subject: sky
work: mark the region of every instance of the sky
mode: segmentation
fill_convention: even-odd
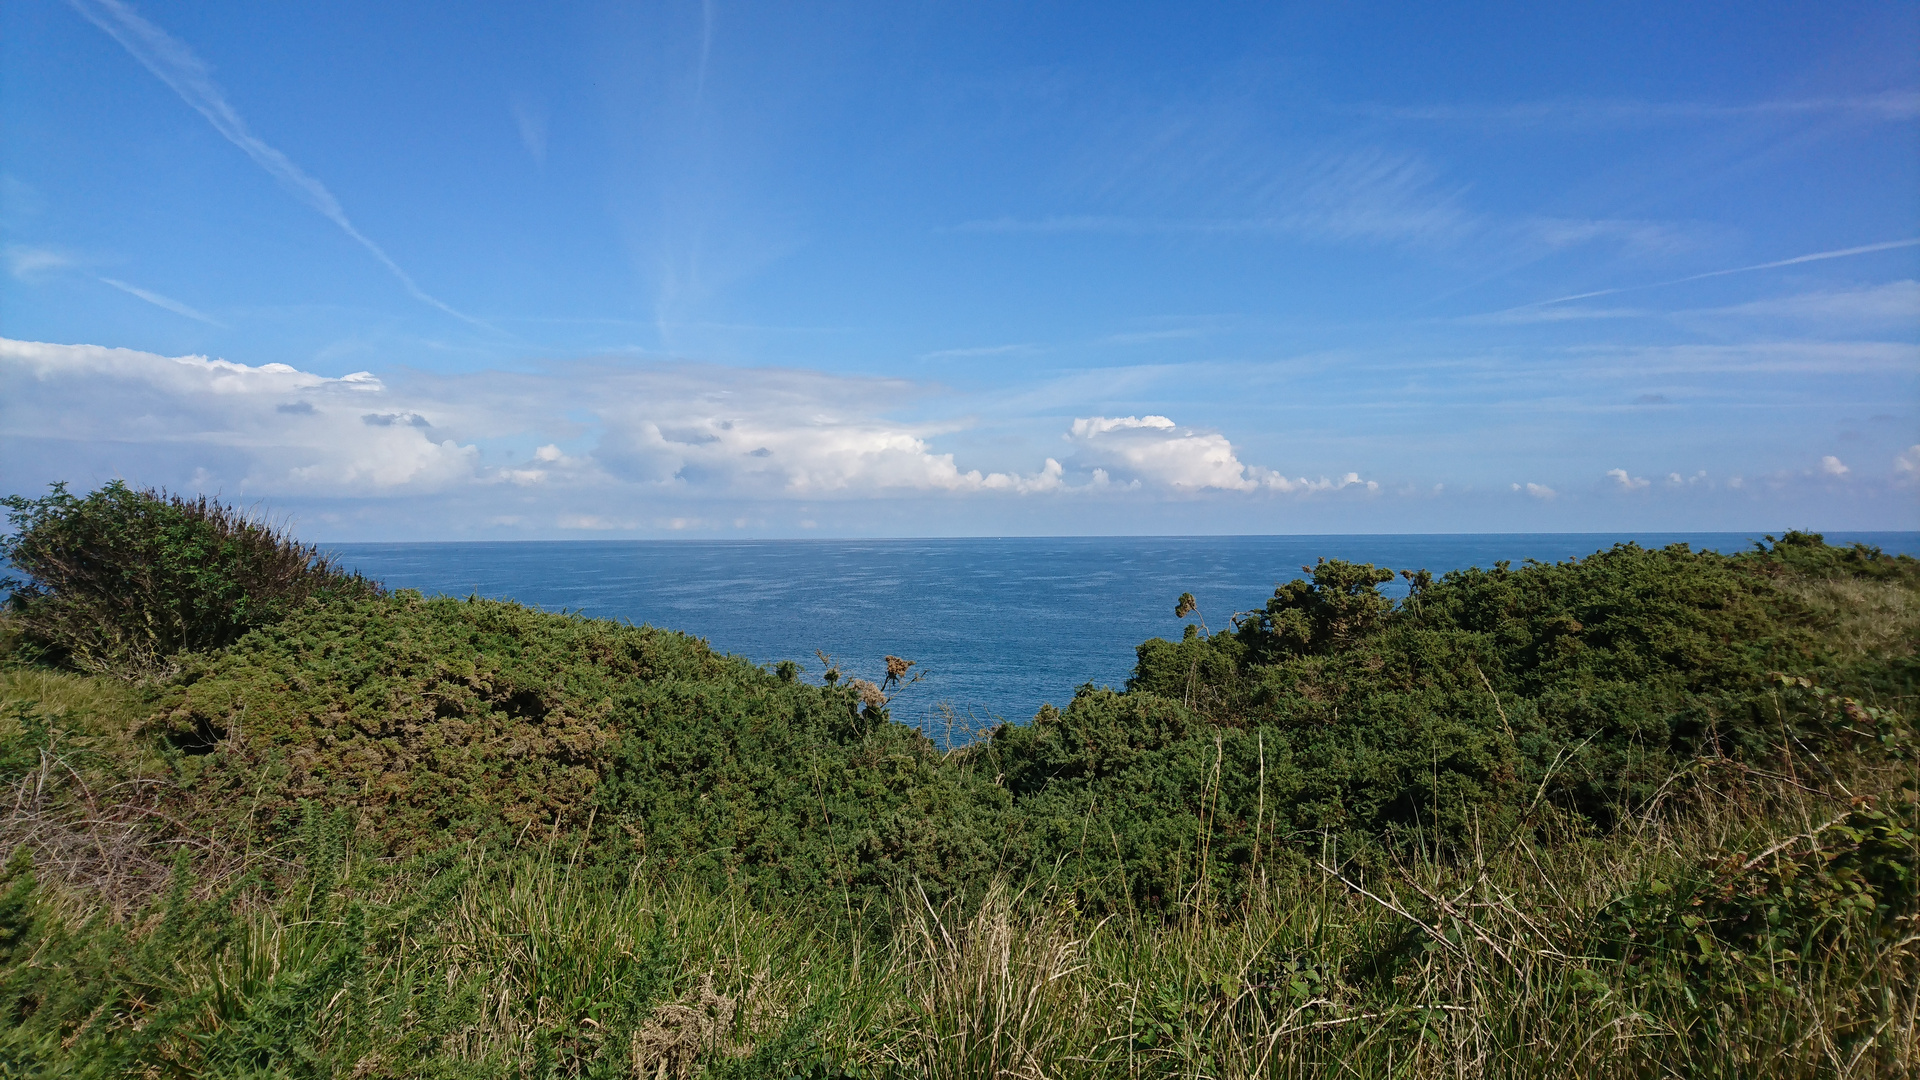
[[[317,540],[1122,534],[1920,529],[1920,3],[1506,5],[997,3],[286,4],[12,0],[0,7],[0,490],[29,494],[120,479],[257,507]]]

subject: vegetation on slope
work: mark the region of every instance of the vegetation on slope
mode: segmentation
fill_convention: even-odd
[[[1741,555],[1620,546],[1582,560],[1433,577],[1411,572],[1408,599],[1391,603],[1387,570],[1326,560],[1224,632],[1144,643],[1124,691],[1082,687],[1066,706],[942,754],[918,732],[888,720],[879,688],[761,669],[678,634],[487,602],[384,593],[300,553],[322,583],[268,602],[227,595],[229,630],[126,656],[143,681],[60,672],[102,669],[95,653],[48,647],[66,633],[117,641],[100,605],[67,604],[58,581],[36,579],[10,621],[32,623],[0,684],[0,775],[14,808],[0,821],[0,1075],[1894,1075],[1920,1068],[1920,874],[1913,736],[1920,563],[1791,533]],[[122,522],[134,539],[214,517],[149,492],[38,502],[8,551],[29,550],[76,519]],[[102,537],[93,581],[142,545],[90,524]]]
[[[818,686],[723,655],[686,635],[479,600],[429,599],[403,592],[377,599],[309,608],[223,652],[185,659],[179,675],[155,688],[152,727],[177,749],[173,783],[190,816],[234,842],[277,842],[293,834],[304,802],[356,811],[360,837],[384,855],[414,854],[472,838],[568,837],[593,826],[596,863],[647,858],[667,872],[691,874],[706,882],[839,901],[849,887],[870,892],[915,873],[930,886],[991,871],[1005,792],[951,767],[920,731],[888,721],[867,686]]]
[[[59,483],[38,500],[16,495],[1,499],[13,531],[0,539],[0,559],[27,578],[0,578],[0,590],[6,591],[14,633],[29,657],[86,671],[139,676],[159,673],[177,653],[225,647],[252,628],[274,623],[307,602],[378,594],[378,586],[348,572],[267,522],[211,500],[134,490],[117,480],[84,497],[73,496]]]

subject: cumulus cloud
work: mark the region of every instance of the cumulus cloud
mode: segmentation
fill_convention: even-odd
[[[802,373],[787,373],[784,386],[764,387],[759,395],[712,389],[673,409],[661,409],[658,399],[636,398],[611,404],[602,414],[610,429],[593,457],[608,471],[621,479],[646,484],[704,485],[800,496],[873,493],[1003,491],[1025,494],[1059,489],[1063,470],[1050,458],[1035,475],[960,469],[952,453],[935,453],[923,430],[877,417],[853,404],[836,402],[809,385]]]
[[[274,363],[255,366],[196,356],[170,358],[124,349],[0,341],[0,375],[10,390],[3,430],[12,437],[149,443],[194,448],[226,465],[208,471],[246,491],[350,494],[502,482],[525,485],[570,481],[808,495],[910,491],[1046,492],[1063,487],[1063,469],[1051,459],[1031,475],[960,469],[951,454],[935,453],[922,430],[877,418],[871,405],[899,389],[879,381],[837,379],[806,372],[760,372],[752,380],[712,369],[587,367],[555,376],[490,374],[430,379],[393,389],[367,372],[331,379]],[[569,426],[566,413],[595,413],[598,443],[585,455],[568,455],[548,441],[516,462],[483,469],[477,443]]]
[[[1180,428],[1166,416],[1150,415],[1112,418],[1098,416],[1074,420],[1068,436],[1086,460],[1140,481],[1160,483],[1178,489],[1256,490],[1261,484],[1237,457],[1229,441],[1220,434]]]
[[[1379,484],[1350,471],[1336,480],[1289,478],[1270,469],[1241,462],[1228,438],[1218,433],[1183,427],[1163,415],[1112,417],[1099,416],[1075,419],[1066,437],[1076,447],[1075,460],[1094,466],[1096,483],[1110,483],[1112,476],[1132,485],[1163,486],[1178,491],[1242,491],[1317,492],[1357,486],[1376,492]]]
[[[1820,466],[1823,473],[1829,476],[1838,477],[1845,476],[1852,470],[1835,455],[1827,455],[1822,457]]]
[[[1511,484],[1512,490],[1516,492],[1523,492],[1527,495],[1536,499],[1547,500],[1555,498],[1558,494],[1556,490],[1546,485],[1532,482]]]
[[[1607,471],[1606,475],[1614,481],[1622,491],[1633,491],[1645,489],[1650,485],[1650,481],[1645,478],[1633,477],[1624,469],[1616,468]]]
[[[195,465],[245,491],[338,494],[434,489],[476,475],[476,449],[413,423],[371,423],[364,418],[390,396],[381,381],[365,372],[330,379],[276,363],[252,366],[199,356],[168,358],[127,349],[0,341],[0,391],[8,402],[0,412],[0,433],[13,438],[152,445],[156,457],[192,445]]]
[[[888,412],[924,390],[909,382],[774,369],[752,371],[687,364],[579,363],[539,371],[438,375],[402,372],[394,384],[365,372],[330,378],[277,363],[250,365],[200,356],[166,357],[134,350],[0,340],[0,439],[17,448],[65,446],[56,456],[119,472],[135,462],[148,482],[194,485],[232,495],[381,496],[506,487],[569,504],[566,528],[670,527],[605,506],[679,497],[810,499],[911,495],[1048,496],[1122,491],[1311,493],[1346,488],[1379,489],[1353,471],[1334,479],[1293,478],[1241,461],[1226,435],[1181,426],[1160,415],[1076,419],[1064,436],[1070,450],[1029,470],[969,468],[933,442],[950,427],[893,420]]]
[[[1896,476],[1904,480],[1920,478],[1920,444],[1916,444],[1908,448],[1894,459],[1894,465]]]

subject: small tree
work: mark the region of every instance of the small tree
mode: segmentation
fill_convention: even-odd
[[[222,648],[254,628],[275,622],[309,601],[378,595],[380,586],[346,570],[267,522],[203,496],[190,498],[153,490],[134,490],[117,480],[79,498],[57,482],[43,498],[0,498],[14,532],[0,539],[0,557],[25,578],[0,578],[26,656],[39,661],[136,677],[163,672],[177,653]]]
[[[1258,617],[1241,623],[1242,635],[1259,654],[1291,655],[1332,652],[1380,628],[1392,609],[1392,601],[1379,592],[1378,586],[1392,580],[1394,572],[1369,564],[1358,564],[1336,559],[1320,559],[1313,568],[1301,567],[1312,576],[1310,582],[1297,580],[1281,585]]]

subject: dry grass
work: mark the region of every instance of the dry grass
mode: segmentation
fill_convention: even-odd
[[[1831,952],[1780,968],[1774,987],[1699,987],[1708,1004],[1696,1009],[1589,950],[1595,916],[1629,884],[1788,832],[1793,821],[1823,819],[1826,805],[1788,806],[1784,792],[1766,793],[1771,832],[1754,823],[1752,796],[1703,782],[1665,802],[1658,817],[1601,839],[1564,824],[1442,861],[1418,857],[1364,876],[1327,853],[1273,863],[1266,888],[1231,910],[1188,909],[1180,918],[1087,918],[1067,900],[995,889],[972,910],[933,906],[916,890],[902,895],[885,940],[853,934],[818,912],[785,912],[655,877],[647,866],[625,881],[579,872],[574,851],[468,852],[440,877],[373,875],[349,853],[319,876],[348,885],[243,905],[233,942],[182,965],[175,990],[209,1003],[177,1045],[187,1075],[212,1066],[191,1056],[265,1014],[294,986],[320,993],[296,1029],[318,1054],[342,1053],[361,1075],[414,1075],[435,1059],[447,1075],[636,1076],[765,1075],[787,1052],[885,1077],[1248,1077],[1823,1076],[1852,1079],[1920,1073],[1920,962],[1915,939],[1843,939]],[[364,969],[333,992],[314,980],[340,957],[341,940],[363,940]],[[1857,1036],[1863,1015],[1877,1028],[1865,1042]],[[443,881],[444,903],[421,904]]]
[[[1824,638],[1857,658],[1882,661],[1912,654],[1920,642],[1920,592],[1898,580],[1879,581],[1859,578],[1834,578],[1826,579],[1788,579],[1779,586],[1815,610],[1826,613],[1832,624]]]
[[[973,910],[933,906],[916,890],[901,896],[886,942],[850,937],[816,914],[787,914],[638,874],[621,884],[570,873],[571,852],[469,856],[469,875],[441,917],[421,921],[369,960],[369,1006],[393,1039],[424,1016],[420,988],[433,981],[475,1003],[430,1049],[477,1075],[550,1058],[556,1074],[682,1078],[755,1066],[754,1052],[799,1039],[819,1057],[875,1075],[926,1077],[1489,1077],[1670,1075],[1884,1077],[1920,1072],[1920,962],[1915,940],[1846,939],[1829,954],[1780,969],[1775,987],[1701,988],[1715,1003],[1696,1010],[1589,951],[1595,916],[1629,884],[1758,840],[1747,797],[1705,783],[1669,802],[1659,818],[1602,840],[1573,830],[1521,838],[1443,862],[1418,857],[1366,877],[1327,858],[1274,864],[1270,885],[1233,910],[1190,910],[1179,919],[1087,918],[1066,901],[995,889]],[[315,941],[338,930],[307,909],[254,909],[247,969],[238,951],[212,962],[201,977],[246,999],[326,953]],[[418,881],[366,897],[372,907],[401,902]],[[1871,1039],[1857,1037],[1862,1014],[1879,1017]],[[1788,816],[1815,819],[1825,808],[1808,804]]]
[[[911,914],[885,965],[880,982],[900,988],[890,1002],[893,1022],[888,1059],[909,1074],[928,1077],[1042,1077],[1054,1074],[1053,1060],[1079,1049],[1079,1030],[1095,1000],[1096,986],[1088,979],[1087,936],[1098,928],[1083,926],[1068,912],[1046,909],[1028,910],[998,885],[969,919],[953,909],[936,910],[917,888],[905,901]]]

